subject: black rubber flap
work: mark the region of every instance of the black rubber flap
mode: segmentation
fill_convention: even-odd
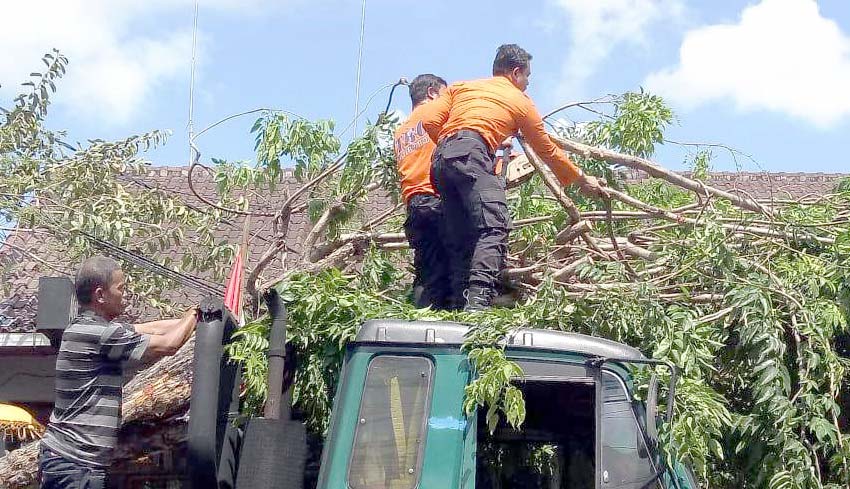
[[[292,420],[277,420],[257,418],[248,421],[241,450],[236,489],[303,489],[304,471],[307,453],[306,434],[305,426],[301,422]]]

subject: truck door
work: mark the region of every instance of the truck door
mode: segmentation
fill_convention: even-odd
[[[612,372],[603,370],[600,389],[602,397],[600,419],[599,440],[601,461],[598,474],[599,480],[597,487],[601,489],[648,489],[660,487],[658,483],[654,481],[656,474],[654,463],[645,442],[644,436],[632,405],[632,401],[622,379]]]

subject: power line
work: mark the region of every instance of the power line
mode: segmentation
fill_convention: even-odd
[[[139,253],[127,249],[111,243],[84,231],[77,231],[87,238],[97,247],[107,254],[125,261],[145,270],[172,280],[186,287],[208,293],[217,296],[223,292],[223,287],[219,284],[214,284],[199,277],[181,272],[171,269],[152,260]]]
[[[193,116],[194,84],[195,77],[196,55],[196,46],[199,4],[198,0],[195,0],[194,9],[193,34],[192,39],[192,49],[190,75],[189,98],[188,125],[188,140],[190,148],[189,161],[191,164],[193,155],[193,141],[194,137]]]
[[[362,0],[361,20],[360,29],[360,34],[358,54],[355,91],[354,126],[354,136],[356,139],[357,131],[357,121],[359,109],[359,101],[362,65],[362,59],[364,43],[365,31],[366,0]]]
[[[127,262],[150,272],[164,277],[186,287],[216,296],[221,295],[224,290],[223,286],[200,277],[171,269],[148,258],[142,254],[111,243],[83,230],[76,230],[97,248],[106,254]],[[56,233],[68,233],[57,222],[43,222],[42,225]]]

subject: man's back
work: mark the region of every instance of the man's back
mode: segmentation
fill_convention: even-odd
[[[438,139],[462,129],[476,130],[486,141],[491,150],[495,150],[505,138],[516,133],[519,123],[526,115],[532,104],[529,98],[505,77],[497,77],[454,83],[447,89],[452,102],[448,117],[439,134]]]
[[[107,321],[86,310],[65,330],[57,358],[56,371],[56,396],[54,408],[47,431],[42,441],[46,447],[67,458],[88,466],[109,467],[112,458],[121,418],[123,365],[140,360],[147,346],[147,337],[136,333],[132,326]]]
[[[481,136],[492,154],[504,140],[520,131],[538,155],[546,162],[563,185],[568,185],[581,177],[581,172],[562,150],[553,143],[544,128],[542,119],[531,99],[505,76],[495,76],[491,78],[456,83],[448,87],[445,94],[427,106],[422,115],[423,126],[433,140],[438,142],[464,129],[474,131]]]
[[[416,194],[435,194],[430,177],[431,156],[436,146],[424,129],[421,118],[424,105],[421,105],[412,112],[410,116],[396,131],[394,137],[394,149],[401,178],[401,187],[403,200],[408,204],[411,197]]]

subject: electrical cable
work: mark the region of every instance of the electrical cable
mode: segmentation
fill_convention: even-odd
[[[130,176],[126,176],[122,177],[134,184],[146,189],[165,193],[169,192],[187,196],[190,194],[183,192],[177,192],[172,189],[163,189],[157,186],[151,185],[143,181]],[[207,211],[184,201],[183,203],[187,208],[199,213],[209,215],[211,214]],[[235,229],[238,226],[231,221],[222,219],[219,223]],[[270,243],[272,241],[264,236],[256,235],[251,238],[254,239],[258,239],[266,243]]]
[[[385,89],[389,88],[394,85],[390,83],[384,85],[373,92],[367,100],[365,105],[359,112],[339,134],[338,138],[342,139],[343,136],[355,125],[355,121],[367,110],[376,96]],[[356,132],[354,136],[356,137]]]
[[[114,256],[153,273],[163,276],[190,288],[196,289],[216,295],[221,294],[224,288],[218,284],[214,285],[199,277],[176,271],[158,263],[138,253],[134,252],[100,239],[84,231],[79,232],[85,236],[97,247],[106,253]]]
[[[149,259],[140,254],[120,247],[107,242],[87,233],[79,231],[84,235],[98,248],[105,253],[119,259],[138,267],[176,282],[185,287],[193,289],[216,296],[221,295],[224,289],[222,286],[214,286],[200,278],[173,270]]]
[[[392,102],[394,91],[399,85],[404,85],[408,87],[409,83],[405,77],[401,77],[398,82],[396,82],[392,87],[388,99],[387,104],[382,114],[384,117],[388,114],[390,106]]]
[[[364,44],[365,30],[366,0],[362,0],[361,21],[357,66],[355,90],[355,107],[354,111],[355,115],[353,122],[354,126],[354,133],[356,138],[357,130],[357,119],[359,116],[359,101],[362,66],[362,61]]]
[[[141,254],[114,244],[99,238],[83,230],[77,231],[89,240],[95,246],[106,254],[122,260],[148,271],[174,281],[186,287],[216,296],[222,295],[224,286],[193,275],[171,269],[152,260]],[[54,227],[46,226],[56,232],[68,232],[54,223]]]
[[[379,120],[386,115],[391,104],[395,88],[400,85],[408,85],[409,83],[405,77],[401,77],[398,81],[393,84],[391,83],[384,85],[371,94],[364,107],[348,125],[340,132],[338,137],[341,139],[355,123],[356,118],[363,114],[371,104],[374,99],[379,93],[388,88],[391,88],[390,94],[384,112],[380,113],[378,117]]]
[[[193,153],[196,149],[194,146],[194,139],[193,112],[194,90],[195,71],[196,61],[196,49],[197,29],[199,4],[198,0],[195,0],[194,7],[194,19],[193,24],[192,47],[190,75],[189,100],[188,125],[187,124],[188,140],[190,148],[190,152],[189,156],[191,161]]]

